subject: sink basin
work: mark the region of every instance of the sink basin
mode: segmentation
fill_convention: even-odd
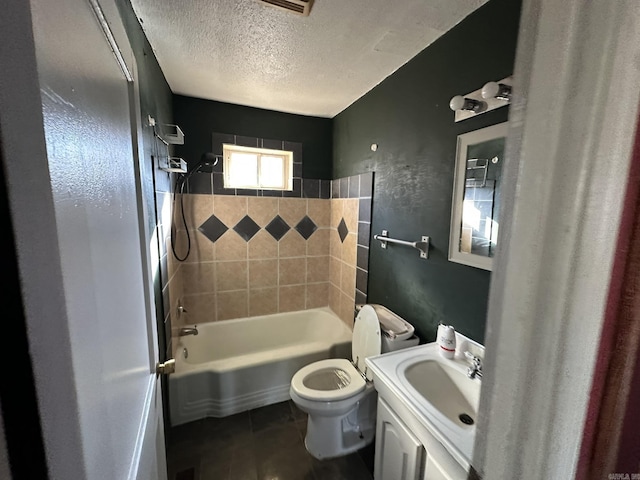
[[[368,358],[365,362],[372,372],[376,389],[393,409],[409,412],[416,421],[413,429],[420,432],[421,424],[430,434],[423,436],[423,442],[432,435],[465,469],[469,466],[472,458],[481,386],[481,379],[477,378],[472,379],[467,376],[469,361],[460,353],[470,350],[482,357],[484,347],[465,337],[460,336],[461,351],[452,359],[445,359],[439,353],[439,346],[435,343],[425,344]]]
[[[475,424],[480,392],[480,382],[468,378],[465,372],[455,368],[443,362],[429,359],[417,362],[411,362],[403,370],[404,377],[411,387],[446,418],[455,424],[465,427]]]

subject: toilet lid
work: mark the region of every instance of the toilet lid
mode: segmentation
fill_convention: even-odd
[[[378,315],[373,307],[367,304],[361,308],[356,318],[353,330],[352,345],[352,358],[354,363],[360,372],[366,373],[367,380],[372,380],[373,376],[366,368],[365,359],[371,356],[377,355],[381,353],[381,335]]]
[[[327,359],[318,361],[304,367],[294,374],[291,383],[291,387],[296,394],[305,399],[321,401],[335,401],[348,398],[364,390],[366,383],[348,359]]]

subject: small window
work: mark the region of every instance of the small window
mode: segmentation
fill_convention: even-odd
[[[224,172],[224,188],[260,189],[275,190],[293,190],[293,152],[277,150],[254,148],[228,144],[223,144],[223,150],[224,162],[223,166]]]

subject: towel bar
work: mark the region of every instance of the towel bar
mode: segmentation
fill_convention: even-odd
[[[429,237],[427,236],[422,236],[420,241],[414,241],[414,242],[396,239],[388,237],[388,231],[383,229],[381,234],[376,234],[373,238],[380,241],[383,249],[387,249],[387,243],[392,243],[402,245],[409,246],[416,249],[420,251],[420,258],[428,259]]]

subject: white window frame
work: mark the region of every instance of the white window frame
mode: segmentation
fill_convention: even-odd
[[[248,147],[231,144],[223,144],[223,162],[224,188],[249,189],[274,190],[289,191],[293,190],[293,151]],[[234,153],[249,153],[257,155],[257,184],[244,184],[232,183],[230,176],[232,158]],[[262,186],[260,178],[260,164],[262,156],[277,157],[282,158],[283,166],[283,180],[281,188],[269,186]]]

